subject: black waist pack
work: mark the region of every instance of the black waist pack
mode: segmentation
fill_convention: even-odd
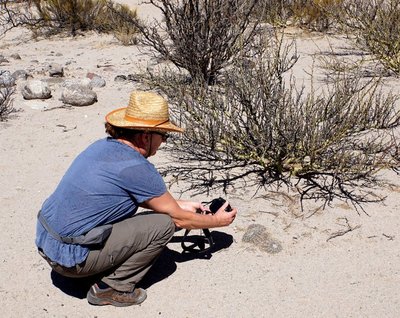
[[[90,245],[96,245],[103,244],[107,239],[111,233],[112,229],[112,225],[108,224],[97,227],[94,228],[85,234],[74,237],[61,236],[52,229],[41,214],[40,210],[38,214],[38,219],[43,226],[52,237],[61,242],[69,244]]]

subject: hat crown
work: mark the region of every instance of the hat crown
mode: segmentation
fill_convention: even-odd
[[[126,117],[131,118],[136,118],[142,120],[156,120],[165,121],[169,120],[169,116],[168,105],[165,99],[161,96],[157,94],[151,92],[147,92],[135,91],[130,96],[129,104],[126,110]]]
[[[169,116],[169,110],[167,101],[161,96],[153,92],[135,91],[131,93],[129,103],[127,107],[116,109],[107,114],[105,120],[110,124],[119,127],[123,127],[131,129],[155,131],[160,131],[183,132],[184,130],[170,121]]]

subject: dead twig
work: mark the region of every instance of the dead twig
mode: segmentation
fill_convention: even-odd
[[[388,239],[388,240],[393,241],[395,237],[396,236],[390,235],[388,235],[384,233],[381,234]]]
[[[347,218],[344,218],[346,225],[344,226],[348,227],[344,230],[338,231],[333,233],[326,241],[327,242],[334,238],[341,236],[342,236],[357,229],[361,227],[361,225],[351,226]]]

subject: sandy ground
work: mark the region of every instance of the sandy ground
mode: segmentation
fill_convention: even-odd
[[[314,212],[318,204],[311,204],[302,212],[296,200],[283,193],[268,193],[268,197],[252,198],[253,190],[228,194],[229,201],[240,210],[233,226],[214,230],[218,250],[208,259],[182,255],[178,238],[172,241],[143,283],[148,292],[148,299],[140,306],[122,308],[89,306],[78,283],[52,275],[47,263],[38,255],[34,244],[36,215],[42,203],[51,193],[74,157],[92,142],[105,136],[103,127],[104,115],[112,109],[124,106],[136,84],[114,82],[115,75],[135,73],[141,65],[148,63],[148,57],[141,55],[136,47],[121,47],[112,37],[90,34],[83,37],[32,40],[26,32],[16,30],[0,40],[0,53],[8,58],[13,53],[19,53],[22,60],[12,60],[0,68],[8,70],[29,69],[36,79],[46,78],[45,66],[52,61],[65,65],[65,78],[84,78],[87,72],[95,72],[107,80],[107,87],[95,89],[98,95],[98,102],[88,107],[59,108],[61,88],[53,83],[53,98],[45,101],[46,109],[32,109],[32,102],[24,101],[19,91],[15,96],[14,107],[21,110],[0,125],[0,198],[1,206],[0,293],[1,317],[343,317],[400,317],[400,291],[399,204],[400,180],[395,174],[387,172],[384,176],[394,184],[383,188],[380,192],[387,196],[386,202],[364,206],[368,214],[359,214],[346,204],[337,203],[323,211]],[[312,60],[311,54],[333,42],[337,48],[345,46],[340,39],[317,36],[298,38],[300,59],[296,69],[297,78],[304,78]],[[255,223],[265,226],[270,236],[282,245],[283,250],[275,255],[241,241],[246,228]],[[347,234],[330,239],[336,232],[346,230],[346,221],[355,229]],[[153,160],[156,165],[166,159],[168,154],[161,150]],[[213,192],[206,200],[221,194]],[[124,1],[133,5],[137,1]],[[20,80],[18,90],[24,84]],[[177,194],[180,188],[171,190]]]

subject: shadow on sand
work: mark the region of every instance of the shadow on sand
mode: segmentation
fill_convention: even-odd
[[[228,247],[232,244],[233,240],[232,235],[217,231],[211,232],[214,243],[214,245],[210,251],[206,253],[191,253],[179,252],[168,247],[166,247],[147,274],[138,285],[139,286],[146,289],[169,276],[175,272],[177,267],[175,263],[180,263],[190,261],[196,259],[203,259],[208,260],[212,258],[212,254]],[[51,278],[54,285],[68,295],[81,299],[86,298],[86,295],[91,285],[92,285],[102,277],[98,275],[84,278],[71,278],[63,276],[52,270],[51,274]],[[177,243],[180,244],[182,240],[183,236],[177,236],[175,235],[169,244],[170,246]],[[196,239],[195,235],[191,235],[186,239]]]

